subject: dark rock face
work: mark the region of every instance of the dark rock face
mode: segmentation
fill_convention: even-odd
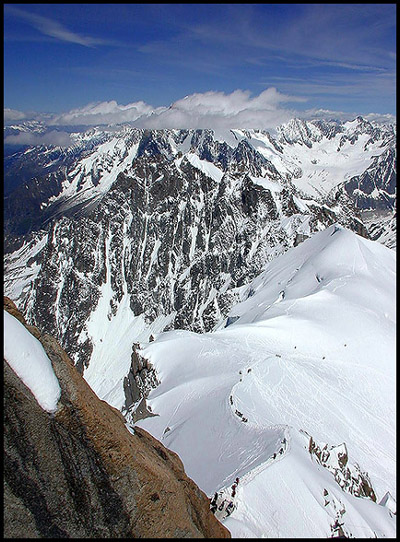
[[[12,250],[16,245],[18,238],[22,235],[26,235],[39,229],[44,225],[49,216],[48,210],[42,208],[42,202],[53,196],[57,196],[62,188],[62,184],[66,179],[66,171],[80,156],[81,152],[72,152],[66,153],[56,149],[49,155],[44,149],[39,147],[20,159],[14,166],[6,169],[5,176],[9,183],[13,182],[19,185],[4,197],[4,216],[5,246],[6,250]],[[49,162],[53,165],[48,166]]]
[[[65,538],[72,537],[110,537],[129,532],[128,516],[117,493],[114,489],[96,451],[85,443],[86,437],[83,426],[77,436],[43,411],[9,366],[5,362],[4,369],[5,392],[4,439],[5,448],[4,463],[5,495],[5,537],[16,537]],[[80,421],[74,420],[78,428]]]
[[[10,314],[20,321],[22,324],[26,326],[26,321],[24,317],[21,313],[17,308],[15,304],[12,300],[5,296],[4,297],[4,310],[5,310]]]
[[[372,240],[383,242],[389,248],[396,249],[397,214],[396,208],[395,208],[393,212],[389,211],[384,211],[372,212],[368,211],[364,213],[364,221],[367,227],[369,236]]]
[[[68,172],[73,170],[76,161],[88,155],[96,145],[100,144],[106,140],[107,136],[103,133],[96,134],[94,130],[88,130],[87,135],[91,136],[89,141],[81,141],[68,148],[40,146],[19,149],[11,155],[5,157],[4,172],[5,193],[4,202],[4,215],[5,249],[12,250],[18,236],[25,235],[42,228],[45,223],[53,214],[54,209],[49,213],[48,207],[42,207],[42,203],[52,196],[57,196],[62,189],[62,183],[66,180]]]
[[[132,349],[131,362],[131,366],[127,375],[124,379],[125,406],[120,410],[126,419],[134,423],[139,420],[147,417],[154,416],[145,403],[150,390],[156,388],[159,383],[155,371],[147,359],[141,356],[138,351],[139,345],[133,344]],[[133,407],[139,402],[141,403],[134,410]]]
[[[345,190],[353,199],[356,205],[359,209],[380,209],[393,210],[395,206],[396,194],[396,150],[393,148],[389,148],[384,152],[375,158],[370,167],[363,173],[350,179],[344,186]]]
[[[211,330],[221,315],[229,309],[235,298],[231,294],[219,292],[226,282],[232,287],[242,284],[257,274],[275,246],[289,247],[293,241],[280,226],[274,229],[271,224],[279,218],[276,205],[269,191],[253,183],[246,175],[228,174],[219,183],[203,174],[186,161],[181,162],[180,171],[161,154],[156,157],[143,156],[136,160],[132,176],[121,173],[104,200],[86,216],[70,219],[65,217],[54,222],[49,231],[48,241],[41,253],[41,269],[26,305],[28,320],[57,337],[81,371],[89,361],[92,347],[89,339],[78,343],[78,338],[91,311],[96,307],[101,287],[109,277],[113,293],[109,311],[111,320],[125,292],[130,296],[130,308],[136,316],[143,313],[149,324],[162,314],[173,316],[170,327],[190,329],[199,332]],[[251,251],[253,233],[262,231],[267,223],[271,225],[259,239],[257,250]],[[298,211],[292,200],[291,213]]]
[[[135,434],[129,433],[124,419],[119,412],[97,398],[55,340],[50,335],[40,335],[40,340],[51,361],[62,390],[57,412],[53,416],[41,409],[30,391],[5,362],[4,369],[4,536],[12,538],[142,538],[163,537],[228,538],[230,533],[211,515],[208,499],[186,475],[178,456],[167,449],[142,429],[135,429]]]

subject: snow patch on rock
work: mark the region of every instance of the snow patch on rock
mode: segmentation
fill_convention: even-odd
[[[61,394],[61,389],[57,378],[52,367],[52,364],[39,341],[28,332],[24,325],[6,311],[4,311],[4,358],[15,372],[32,392],[40,406],[48,412],[53,413],[57,410],[57,404]]]

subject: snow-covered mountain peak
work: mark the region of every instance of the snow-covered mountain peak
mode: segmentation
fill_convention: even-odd
[[[317,142],[321,140],[323,136],[320,129],[311,122],[296,118],[288,122],[288,123],[278,127],[279,139],[280,143],[305,145],[308,147],[312,147],[313,142]]]
[[[32,179],[26,186],[29,191],[32,183],[40,187],[39,217],[35,211],[33,221],[45,222],[59,214],[81,212],[109,190],[121,172],[131,173],[133,162],[143,157],[153,158],[162,155],[170,162],[195,155],[201,160],[197,164],[204,173],[207,161],[222,171],[237,171],[270,181],[277,181],[281,185],[289,183],[301,196],[321,202],[336,197],[337,190],[363,208],[393,208],[395,165],[394,139],[395,127],[369,123],[361,118],[345,123],[321,120],[307,121],[297,118],[277,128],[275,136],[264,130],[211,130],[147,130],[126,125],[90,128],[83,132],[69,129],[68,136],[72,144],[66,148],[46,146],[30,147],[13,155],[6,167],[5,182],[7,186],[26,179],[26,171],[33,171]],[[386,181],[384,190],[380,187],[382,175]],[[51,132],[43,135],[51,140]]]
[[[367,240],[336,224],[313,236],[269,264],[264,272],[244,289],[242,296],[245,300],[231,311],[229,318],[235,320],[235,325],[243,323],[260,321],[275,313],[284,314],[288,305],[292,305],[293,300],[305,300],[312,296],[320,295],[325,298],[327,294],[344,297],[347,303],[351,303],[353,299],[345,297],[350,283],[357,303],[366,305],[366,311],[371,302],[363,293],[366,283],[371,282],[376,292],[383,296],[382,304],[386,307],[385,316],[393,321],[395,319],[394,306],[383,286],[395,277],[395,254],[383,246]],[[389,315],[387,309],[390,305],[392,309]],[[377,296],[376,303],[380,303],[380,296]],[[261,305],[264,309],[260,310]]]

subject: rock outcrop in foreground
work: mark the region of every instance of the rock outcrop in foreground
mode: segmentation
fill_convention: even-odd
[[[40,341],[51,361],[62,390],[56,413],[50,414],[42,409],[30,391],[5,361],[4,371],[4,534],[6,538],[46,537],[63,538],[75,537],[97,538],[126,537],[145,538],[202,537],[213,538],[230,538],[230,532],[219,523],[210,511],[208,498],[185,473],[182,463],[177,455],[166,448],[143,429],[135,428],[134,433],[129,432],[122,414],[97,397],[82,377],[54,338],[30,326],[26,326]],[[24,323],[24,319],[10,300],[5,299],[5,309]]]

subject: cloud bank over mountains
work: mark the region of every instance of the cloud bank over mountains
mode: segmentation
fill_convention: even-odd
[[[323,118],[327,119],[350,120],[356,117],[359,113],[347,113],[322,109],[311,109],[300,111],[286,105],[306,102],[305,98],[283,94],[273,87],[269,87],[258,95],[252,97],[250,91],[238,89],[229,94],[217,91],[193,94],[178,100],[169,106],[154,107],[142,101],[121,105],[114,100],[94,103],[61,114],[27,113],[10,109],[4,109],[4,122],[8,125],[26,120],[41,121],[54,130],[62,127],[64,132],[58,131],[57,139],[60,145],[69,145],[68,128],[99,126],[111,126],[125,123],[129,123],[136,127],[152,129],[200,129],[204,128],[219,129],[247,128],[271,130],[295,117],[306,119]],[[35,135],[23,133],[6,136],[5,143],[32,144],[36,141],[42,143],[48,143],[49,132]],[[380,122],[395,122],[395,116],[370,113],[363,117]]]
[[[151,106],[141,101],[125,105],[120,105],[113,100],[108,102],[92,103],[80,108],[71,110],[71,111],[54,116],[48,123],[50,125],[61,125],[65,126],[82,125],[88,126],[105,125],[112,125],[135,121],[143,116],[145,117],[155,111],[161,110],[167,108],[159,108],[155,109]]]

